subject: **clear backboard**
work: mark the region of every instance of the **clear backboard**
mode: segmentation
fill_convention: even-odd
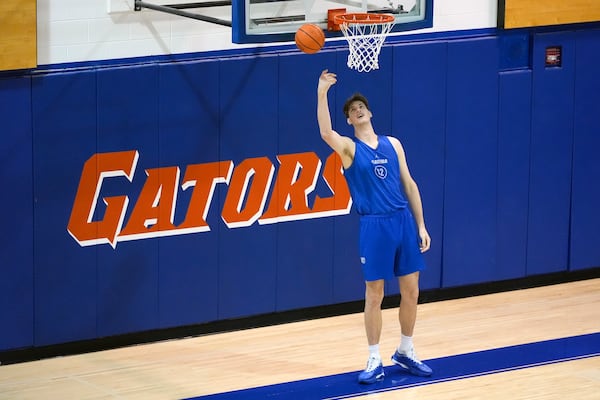
[[[340,31],[328,31],[328,10],[345,10],[349,13],[388,13],[394,15],[395,19],[393,31],[398,31],[420,29],[432,26],[433,0],[232,0],[232,42],[237,43],[258,43],[284,41],[290,41],[299,27],[306,23],[314,23],[324,29],[328,37],[341,36]]]

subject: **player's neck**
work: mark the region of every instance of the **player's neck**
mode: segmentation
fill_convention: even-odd
[[[354,133],[356,137],[362,141],[367,143],[371,143],[372,141],[377,140],[377,136],[371,124],[369,122],[368,124],[358,125],[354,125]]]

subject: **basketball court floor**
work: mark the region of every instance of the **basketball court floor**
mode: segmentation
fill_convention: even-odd
[[[366,362],[367,354],[361,313],[232,332],[173,340],[99,352],[0,366],[0,399],[348,399],[426,399],[430,400],[471,399],[600,400],[600,278],[581,281],[424,304],[420,305],[415,338],[417,352],[434,370],[433,376],[426,378],[412,377],[397,370],[389,361],[400,336],[395,309],[384,310],[384,328],[381,347],[386,373],[385,381],[372,385],[358,385],[356,375]]]

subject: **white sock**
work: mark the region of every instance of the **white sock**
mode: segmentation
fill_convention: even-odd
[[[401,353],[407,353],[413,349],[413,340],[411,336],[409,336],[401,335],[401,342],[397,350]]]
[[[375,358],[379,360],[381,360],[381,358],[379,350],[379,344],[375,344],[377,345],[369,345],[369,357],[371,358]]]

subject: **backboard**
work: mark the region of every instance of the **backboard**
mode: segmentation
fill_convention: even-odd
[[[297,28],[306,23],[314,23],[324,29],[327,37],[341,36],[340,32],[327,30],[328,26],[327,16],[328,10],[339,9],[345,9],[349,13],[365,12],[378,13],[389,13],[395,15],[395,24],[392,32],[399,31],[420,29],[432,26],[433,6],[433,0],[232,0],[232,42],[237,43],[259,43],[285,41],[292,41]]]

